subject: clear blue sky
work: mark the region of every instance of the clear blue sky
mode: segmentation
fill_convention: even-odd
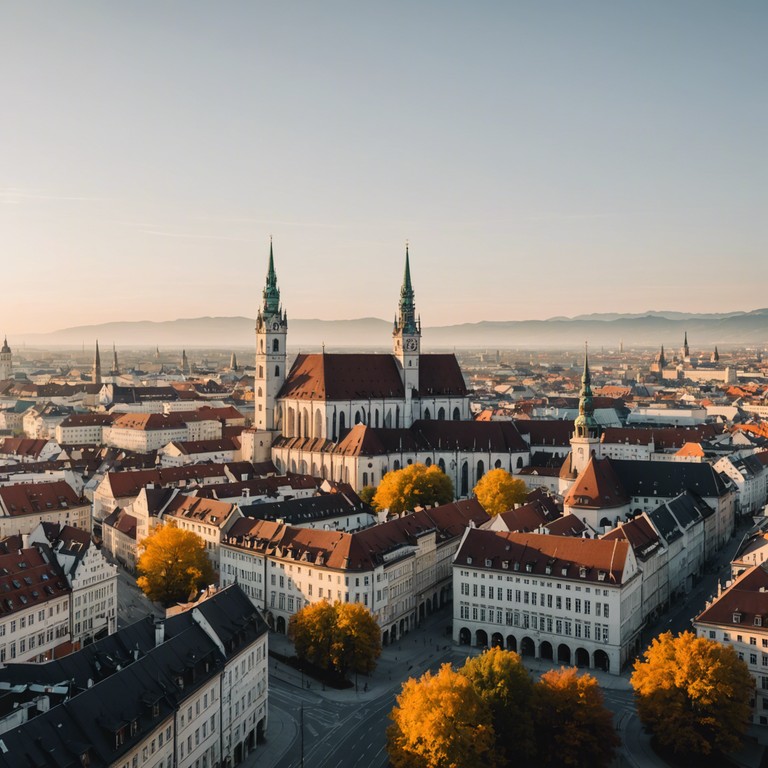
[[[426,326],[489,319],[525,319],[603,311],[751,309],[768,305],[768,97],[768,2],[707,0],[516,2],[137,2],[23,1],[0,6],[0,251],[4,285],[0,332],[34,332],[99,321],[255,314],[266,268],[269,234],[273,235],[283,301],[292,317],[344,318],[393,315],[402,273],[404,242],[409,239],[418,309]]]

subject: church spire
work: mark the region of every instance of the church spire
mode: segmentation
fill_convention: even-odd
[[[119,370],[118,359],[114,342],[113,344],[113,365],[112,369],[114,374],[119,374]]]
[[[406,242],[406,253],[403,283],[401,288],[398,315],[395,322],[395,333],[401,332],[407,334],[415,334],[420,332],[420,322],[417,321],[415,309],[414,293],[411,280],[409,257],[409,246]]]
[[[579,415],[574,422],[575,430],[575,435],[579,437],[593,437],[597,436],[598,426],[594,416],[594,412],[593,395],[591,387],[591,375],[589,367],[587,345],[585,342],[585,349],[584,368],[581,380],[582,385],[580,394],[579,407]]]
[[[689,358],[690,356],[689,346],[687,336],[687,331],[685,331],[684,336],[684,343],[682,352],[685,359]]]
[[[101,369],[101,364],[99,347],[98,340],[96,340],[95,352],[94,361],[93,378],[93,382],[97,384],[102,384]]]
[[[268,269],[265,286],[263,293],[263,301],[264,299],[263,311],[265,315],[272,315],[280,313],[280,292],[277,283],[276,270],[275,272],[272,240],[270,237],[270,248]]]

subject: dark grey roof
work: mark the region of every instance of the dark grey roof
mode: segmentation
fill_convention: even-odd
[[[65,683],[71,690],[71,698],[0,736],[0,768],[81,766],[80,757],[87,752],[91,768],[116,764],[150,732],[172,716],[181,701],[193,691],[209,683],[220,672],[225,660],[220,650],[222,645],[227,657],[234,656],[268,630],[247,597],[237,585],[233,585],[196,606],[221,643],[212,638],[194,619],[191,610],[165,621],[166,640],[156,646],[153,620],[143,620],[70,656],[43,664],[11,665],[0,671],[0,683]],[[124,741],[118,745],[116,733],[124,728]],[[134,721],[137,728],[132,736],[130,726]]]
[[[667,462],[632,460],[620,460],[610,459],[611,463],[628,496],[669,498],[674,497],[687,490],[694,492],[702,497],[719,497],[727,492],[728,487],[720,475],[707,463]]]
[[[240,509],[245,516],[258,519],[275,521],[279,519],[290,525],[300,525],[307,522],[330,519],[341,516],[353,514],[362,514],[375,515],[374,511],[366,504],[354,505],[343,494],[335,493],[298,499],[294,499],[271,503],[258,503],[245,506],[239,505]]]
[[[674,517],[667,508],[666,505],[661,505],[647,514],[661,536],[668,544],[675,541],[683,536],[683,533]]]

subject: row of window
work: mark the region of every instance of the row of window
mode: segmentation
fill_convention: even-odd
[[[518,611],[504,610],[491,606],[487,608],[482,606],[470,605],[463,603],[460,606],[460,618],[469,620],[516,627],[550,633],[563,636],[571,636],[605,643],[609,643],[609,625],[578,620],[564,619],[542,614],[530,613],[526,611]]]
[[[609,618],[609,603],[598,602],[580,598],[573,598],[518,589],[489,586],[474,583],[471,585],[473,597],[487,598],[491,600],[504,600],[506,591],[506,602],[510,603],[527,604],[544,607],[562,610],[578,613],[591,614],[593,605],[595,617]],[[463,581],[460,585],[460,594],[464,596],[470,596],[470,584]]]

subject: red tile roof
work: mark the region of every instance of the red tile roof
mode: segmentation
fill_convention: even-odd
[[[369,570],[384,561],[384,555],[402,550],[403,556],[411,556],[414,538],[434,531],[439,543],[460,537],[471,522],[479,526],[490,519],[475,499],[424,510],[353,533],[293,527],[271,522],[246,518],[236,522],[225,537],[226,542],[271,555],[315,564],[338,570]]]
[[[586,526],[582,520],[574,515],[570,513],[560,517],[545,525],[547,532],[553,535],[564,536],[580,536],[587,530]]]
[[[46,562],[37,548],[28,548],[12,554],[0,555],[0,616],[5,616],[43,604],[50,600],[67,594],[71,591],[64,576],[58,566]]]
[[[644,516],[639,516],[630,521],[622,523],[602,537],[607,540],[620,539],[628,541],[639,559],[645,560],[661,547],[661,541],[654,528]]]
[[[226,464],[194,464],[186,466],[161,469],[147,469],[128,471],[108,472],[105,479],[109,484],[114,498],[119,498],[135,496],[144,488],[149,485],[161,486],[182,485],[205,481],[211,478],[221,477],[223,481],[226,477]]]
[[[0,443],[0,454],[12,456],[21,456],[38,457],[49,441],[45,439],[13,438],[5,438]]]
[[[768,563],[761,563],[744,572],[720,597],[714,600],[694,621],[717,625],[730,625],[736,628],[741,627],[747,631],[758,626],[764,629],[768,626]],[[734,621],[734,615],[738,615],[739,621]],[[757,617],[759,624],[754,624]]]
[[[544,534],[507,532],[470,529],[454,560],[456,566],[470,565],[474,569],[481,570],[485,568],[514,571],[516,567],[521,572],[556,578],[564,578],[617,585],[622,583],[629,547],[628,542],[576,538]]]
[[[158,413],[126,413],[116,416],[113,423],[113,428],[149,431],[175,429],[185,429],[186,423],[179,413],[162,414]]]
[[[592,458],[569,490],[564,500],[564,506],[600,509],[619,507],[629,503],[629,499],[609,460]]]
[[[224,525],[236,509],[236,505],[212,499],[178,494],[169,504],[164,514],[172,517],[199,522],[220,527]]]
[[[43,513],[55,510],[62,510],[90,505],[86,499],[78,496],[69,484],[64,481],[57,481],[49,483],[35,483],[0,486],[0,506],[5,514],[10,516]]]
[[[320,400],[342,400],[394,398],[401,399],[405,396],[399,365],[395,357],[389,354],[324,354],[299,354],[278,395],[281,398]],[[453,354],[422,354],[419,359],[419,383],[414,396],[465,396],[467,392],[458,362]]]

